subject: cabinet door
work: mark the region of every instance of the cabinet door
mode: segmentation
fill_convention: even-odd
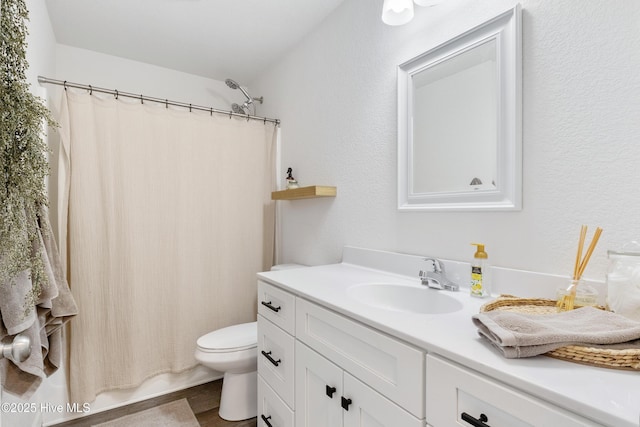
[[[266,383],[262,377],[258,375],[258,403],[257,426],[262,427],[295,427],[293,411],[284,403],[270,386]]]
[[[424,427],[424,420],[418,419],[349,374],[345,372],[343,380],[344,390],[344,398],[348,400],[344,403],[350,403],[344,411],[343,415],[344,423],[344,427]]]
[[[258,315],[258,339],[257,344],[258,356],[258,372],[263,378],[280,396],[293,410],[294,406],[294,338],[270,322],[260,315]]]
[[[342,392],[342,370],[325,358],[298,341],[296,341],[295,356],[295,403],[296,409],[295,413],[296,427],[342,427],[342,409],[340,403]]]

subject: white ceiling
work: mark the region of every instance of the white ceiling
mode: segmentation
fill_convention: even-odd
[[[314,28],[344,0],[46,0],[49,15],[58,43],[91,50],[219,80],[231,78],[244,85],[250,84],[259,73],[278,59]]]

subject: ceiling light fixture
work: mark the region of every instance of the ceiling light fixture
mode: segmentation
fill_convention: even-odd
[[[414,16],[414,3],[419,6],[425,7],[429,6],[433,6],[440,3],[443,0],[384,0],[382,12],[382,20],[386,25],[396,26],[403,25],[411,21]]]
[[[385,24],[394,26],[403,25],[411,21],[414,15],[413,0],[384,0],[382,15],[382,20]]]

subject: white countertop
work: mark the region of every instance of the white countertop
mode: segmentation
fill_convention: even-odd
[[[541,399],[607,426],[618,427],[638,427],[640,423],[640,373],[586,366],[541,356],[524,359],[506,359],[484,339],[480,338],[471,320],[473,314],[478,313],[480,306],[491,299],[470,298],[467,288],[457,292],[440,291],[424,288],[417,277],[399,274],[398,271],[414,270],[413,265],[420,257],[406,256],[414,259],[400,261],[406,264],[403,268],[388,268],[387,263],[374,260],[375,264],[393,272],[370,268],[371,262],[359,262],[363,252],[353,257],[344,256],[344,263],[298,269],[267,272],[257,274],[260,279],[412,344],[429,352],[436,353]],[[427,292],[444,292],[463,303],[463,309],[452,313],[430,315],[388,310],[363,304],[348,295],[347,290],[350,286],[367,283],[390,283],[418,287]],[[374,258],[385,254],[375,251]],[[353,264],[345,261],[358,261],[361,265]],[[390,263],[397,267],[397,262]]]

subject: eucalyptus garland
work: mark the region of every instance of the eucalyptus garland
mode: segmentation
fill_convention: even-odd
[[[45,180],[49,172],[47,157],[48,148],[44,140],[44,124],[55,126],[53,118],[41,99],[32,94],[26,81],[25,71],[28,67],[26,56],[26,44],[28,13],[24,0],[0,0],[1,79],[0,110],[1,117],[0,135],[0,286],[12,286],[18,274],[26,270],[31,274],[32,288],[24,309],[29,310],[47,282],[38,235],[39,217],[47,203]]]

